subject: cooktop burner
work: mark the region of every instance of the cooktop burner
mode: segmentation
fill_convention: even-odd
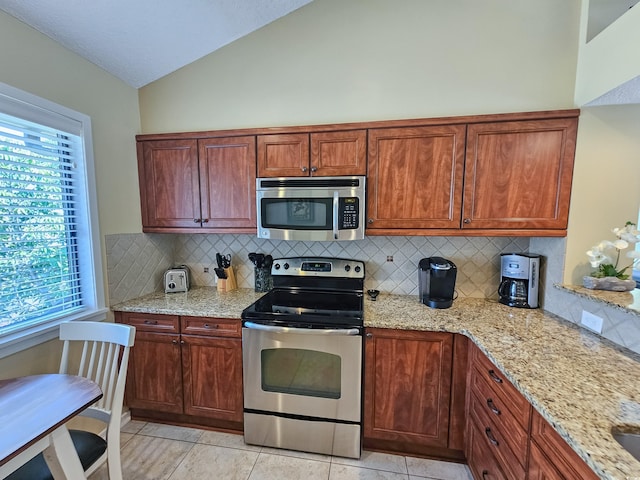
[[[364,265],[361,261],[320,257],[295,257],[274,260],[272,268],[274,288],[242,312],[242,319],[273,325],[319,328],[330,327],[363,327],[363,299]]]

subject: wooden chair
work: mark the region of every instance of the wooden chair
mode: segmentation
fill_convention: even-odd
[[[134,345],[135,327],[119,324],[87,321],[60,324],[60,340],[64,341],[60,373],[78,375],[92,380],[100,386],[104,396],[95,404],[78,415],[96,419],[106,424],[105,437],[87,431],[70,429],[70,434],[87,478],[107,460],[109,480],[122,480],[120,453],[120,437],[121,421],[126,375],[130,348]],[[9,476],[6,480],[38,480],[53,479],[41,453]],[[80,362],[74,362],[76,350],[72,348],[72,344],[82,344]],[[77,368],[73,368],[69,365],[77,364]]]

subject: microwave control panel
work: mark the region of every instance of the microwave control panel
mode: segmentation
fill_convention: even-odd
[[[338,225],[340,230],[351,229],[357,229],[359,225],[359,197],[341,197],[339,200],[339,221]]]

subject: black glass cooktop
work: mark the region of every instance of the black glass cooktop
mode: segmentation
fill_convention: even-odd
[[[274,289],[245,309],[242,313],[242,320],[251,320],[274,325],[300,326],[304,325],[312,327],[341,326],[363,326],[363,294],[358,292],[346,292],[307,290]]]

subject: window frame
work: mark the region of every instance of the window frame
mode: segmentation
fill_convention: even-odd
[[[81,271],[80,275],[83,293],[83,306],[80,310],[53,320],[44,321],[5,333],[0,333],[0,359],[59,337],[59,325],[64,322],[89,320],[100,321],[106,319],[108,310],[105,304],[102,253],[99,228],[91,120],[89,116],[45,99],[0,82],[0,110],[10,115],[46,125],[50,125],[50,119],[59,118],[63,122],[67,120],[79,124],[79,135],[81,139],[83,159],[82,173],[78,176],[82,183],[78,188],[78,193],[82,196],[84,207],[82,222],[84,233],[80,239]],[[24,111],[24,116],[15,113]]]

